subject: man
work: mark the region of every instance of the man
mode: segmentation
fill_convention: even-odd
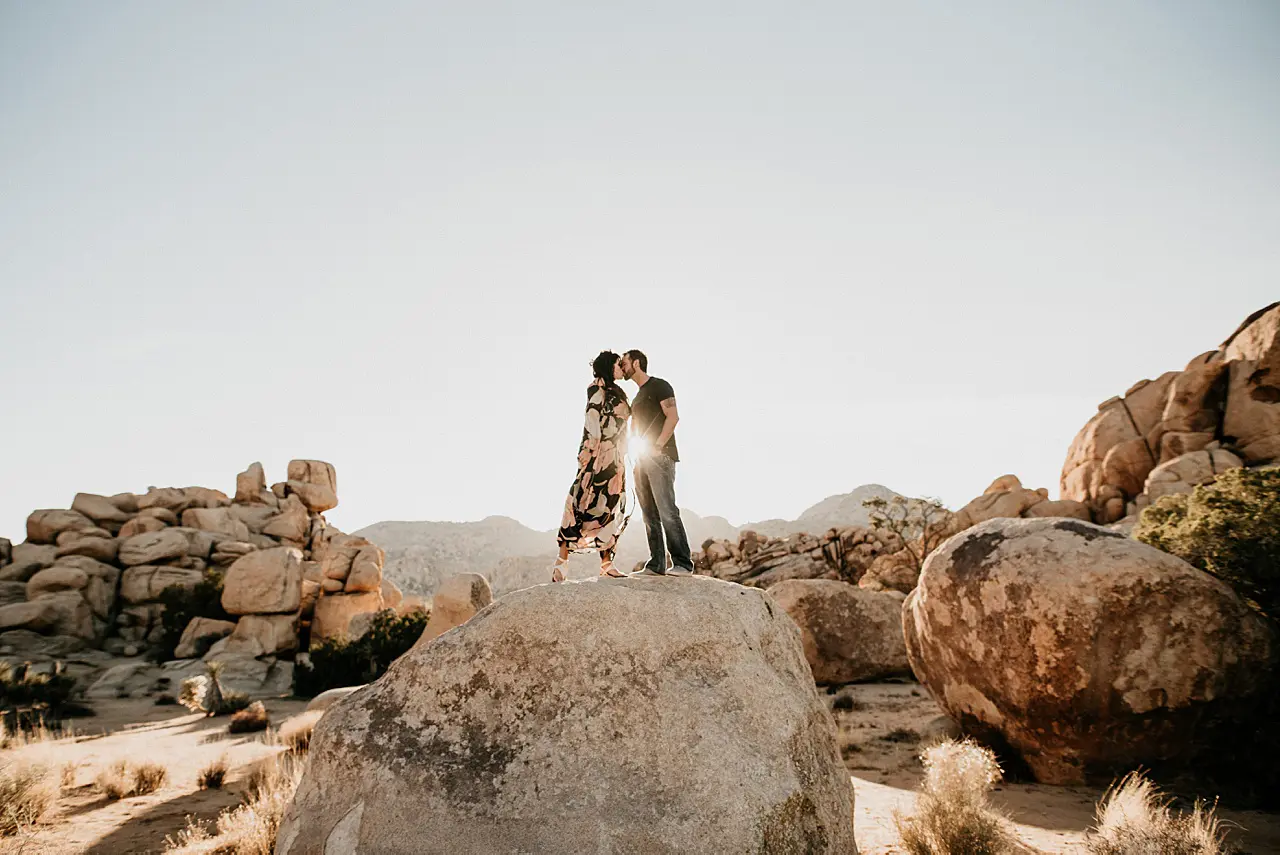
[[[632,435],[643,445],[635,466],[636,491],[645,523],[651,555],[643,575],[692,575],[693,567],[687,535],[676,502],[674,484],[676,464],[679,459],[674,433],[679,419],[674,390],[667,381],[647,375],[648,359],[640,350],[630,350],[621,357],[621,367],[625,378],[633,381],[640,387],[632,402]],[[673,565],[669,572],[666,567],[666,557],[669,549]]]

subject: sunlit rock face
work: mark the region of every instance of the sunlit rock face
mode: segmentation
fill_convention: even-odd
[[[315,729],[308,768],[278,835],[277,853],[416,853],[625,852],[670,853],[713,852],[854,853],[851,783],[838,755],[829,714],[817,694],[795,624],[761,591],[713,579],[648,577],[539,586],[504,596],[461,626],[409,651],[380,680],[333,705]]]
[[[1228,586],[1173,556],[1095,525],[1067,519],[990,520],[950,539],[927,559],[917,588],[908,598],[902,616],[911,668],[947,712],[969,732],[995,744],[1010,746],[1042,783],[1072,783],[1145,764],[1193,759],[1199,751],[1211,750],[1220,725],[1247,711],[1260,691],[1277,646],[1271,630]]]

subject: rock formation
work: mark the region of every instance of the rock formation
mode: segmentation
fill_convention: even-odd
[[[820,535],[798,534],[773,538],[748,530],[741,533],[736,541],[708,540],[695,555],[695,567],[699,573],[752,587],[766,588],[788,579],[839,579],[855,584],[877,556],[894,552],[902,547],[899,541],[876,530],[857,526],[829,530]]]
[[[817,693],[793,623],[760,591],[698,577],[678,581],[644,578],[538,586],[508,595],[463,626],[401,656],[381,679],[332,705],[316,725],[306,772],[278,830],[277,853],[384,851],[463,854],[505,852],[773,852],[854,853],[852,787],[837,752],[830,715]]]
[[[824,535],[799,534],[780,538],[767,538],[753,531],[744,531],[736,541],[707,541],[694,557],[698,572],[749,586],[766,588],[789,579],[829,579],[849,582],[874,591],[898,591],[905,594],[914,589],[920,572],[920,556],[929,552],[920,533],[908,548],[898,535],[881,529],[852,526],[828,530]],[[1015,475],[1008,474],[996,479],[981,495],[954,513],[944,513],[930,529],[928,547],[937,547],[944,539],[989,519],[1059,517],[1090,520],[1090,511],[1084,503],[1070,500],[1050,501],[1047,488],[1026,489]]]
[[[1096,414],[1073,440],[1063,467],[1061,483],[1062,497],[1087,504],[1096,523],[1113,523],[1141,509],[1152,500],[1171,491],[1187,491],[1228,466],[1265,464],[1280,458],[1280,336],[1280,302],[1252,314],[1218,349],[1196,357],[1181,371],[1169,371],[1153,381],[1142,380],[1123,394],[1101,403]],[[1199,455],[1191,460],[1177,462],[1190,453]],[[1169,477],[1171,464],[1178,476]]]
[[[234,500],[217,490],[200,487],[149,489],[145,494],[76,494],[69,509],[37,509],[27,519],[27,540],[21,544],[0,543],[0,651],[14,630],[46,636],[51,649],[66,645],[66,637],[114,653],[137,654],[163,637],[161,593],[170,588],[193,589],[213,570],[223,577],[222,603],[236,623],[194,618],[178,646],[178,655],[197,661],[170,665],[169,672],[204,669],[196,656],[225,662],[231,685],[246,685],[254,695],[264,691],[253,675],[262,676],[269,688],[288,687],[292,656],[309,637],[326,638],[344,634],[351,617],[383,608],[382,550],[365,540],[344,535],[324,520],[323,513],[337,505],[337,482],[333,466],[320,460],[291,460],[286,480],[267,487],[264,468],[257,462],[237,476]],[[159,668],[142,664],[118,671],[95,689],[98,695],[164,682]]]
[[[1069,519],[1011,520],[991,520],[950,539],[927,559],[917,589],[907,598],[903,622],[911,666],[942,707],[970,733],[1016,752],[1041,782],[1067,784],[1143,765],[1191,760],[1190,749],[1213,746],[1212,727],[1253,704],[1277,645],[1270,629],[1228,586],[1173,556],[1096,525]]]

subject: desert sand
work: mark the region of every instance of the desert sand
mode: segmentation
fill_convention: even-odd
[[[253,764],[278,749],[263,734],[227,735],[225,718],[205,718],[174,706],[156,706],[146,699],[99,702],[97,717],[74,720],[75,739],[26,746],[5,755],[49,762],[59,769],[69,763],[77,765],[72,785],[64,790],[55,812],[34,832],[0,841],[2,855],[160,853],[166,837],[185,827],[188,815],[207,821],[238,802]],[[839,740],[857,795],[855,828],[862,855],[902,853],[892,819],[895,811],[910,812],[921,775],[918,735],[942,713],[924,689],[913,682],[864,684],[844,687],[829,698],[848,697],[834,713]],[[1056,787],[1005,782],[992,799],[1012,820],[1018,837],[1033,853],[1080,853],[1102,790],[1088,787]],[[112,802],[95,791],[92,782],[98,769],[120,759],[158,761],[168,766],[169,780],[159,792]],[[1280,852],[1280,815],[1220,809],[1220,815],[1232,824],[1232,839],[1251,855]],[[224,789],[201,791],[195,782],[199,770],[225,753],[232,768]],[[267,701],[274,726],[305,708],[305,701]]]

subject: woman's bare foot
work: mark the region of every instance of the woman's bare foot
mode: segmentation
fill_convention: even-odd
[[[567,564],[567,559],[559,558],[553,563],[551,580],[555,583],[564,582],[565,578],[563,571],[563,567]]]

